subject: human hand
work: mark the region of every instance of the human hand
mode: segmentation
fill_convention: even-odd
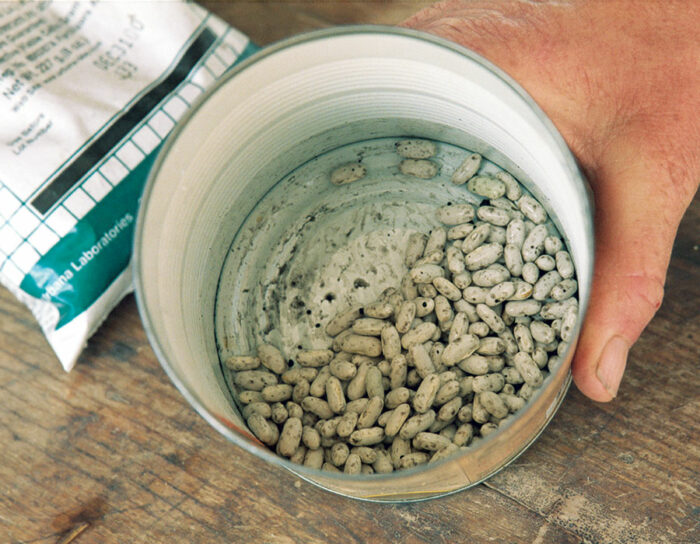
[[[580,162],[592,186],[595,199],[596,258],[592,291],[587,315],[572,365],[573,379],[583,393],[595,401],[608,401],[616,396],[630,349],[661,304],[665,277],[677,228],[700,182],[700,41],[697,36],[700,2],[671,1],[652,3],[632,0],[590,1],[465,0],[444,2],[421,11],[402,25],[448,38],[479,53],[518,81],[552,120]]]

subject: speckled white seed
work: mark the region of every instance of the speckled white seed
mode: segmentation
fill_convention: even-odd
[[[367,170],[365,166],[360,163],[355,162],[345,164],[338,167],[331,172],[330,177],[331,183],[339,186],[348,184],[360,180],[366,176]]]
[[[433,178],[438,174],[439,168],[436,163],[426,159],[403,159],[399,165],[399,169],[402,174],[423,179],[429,179]]]
[[[404,139],[395,143],[396,152],[402,157],[410,159],[427,159],[433,157],[436,153],[437,149],[435,143],[429,140],[415,139]]]
[[[474,207],[467,203],[443,206],[437,209],[436,214],[436,218],[445,225],[453,226],[469,222],[474,218],[475,214]]]
[[[486,175],[479,175],[471,178],[467,183],[467,189],[472,192],[479,195],[490,199],[502,197],[505,194],[506,190],[505,184],[500,180],[494,177]]]
[[[462,163],[456,168],[451,177],[452,183],[456,185],[462,185],[475,175],[481,165],[482,157],[477,153],[472,153],[466,157]]]

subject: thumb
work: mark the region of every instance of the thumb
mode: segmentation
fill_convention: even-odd
[[[607,155],[615,158],[600,162],[591,181],[595,194],[596,256],[591,296],[588,310],[572,365],[573,379],[581,392],[595,401],[610,401],[616,396],[625,368],[629,350],[662,303],[664,282],[674,238],[685,207],[679,198],[670,198],[664,187],[673,186],[663,179],[664,173],[641,160],[638,152],[620,153],[614,149]]]

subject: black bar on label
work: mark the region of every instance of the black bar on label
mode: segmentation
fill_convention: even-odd
[[[167,77],[146,94],[116,120],[113,125],[85,149],[30,202],[39,213],[44,214],[66,194],[91,168],[117,145],[129,132],[145,119],[148,114],[169,94],[186,79],[190,72],[215,41],[217,36],[210,29],[205,27],[194,41],[184,53],[180,60]]]

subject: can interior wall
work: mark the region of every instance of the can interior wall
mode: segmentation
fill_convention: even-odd
[[[224,381],[214,336],[214,301],[223,262],[234,236],[255,205],[285,174],[319,154],[361,139],[408,135],[446,142],[477,152],[514,174],[545,206],[568,243],[578,274],[581,323],[586,308],[592,275],[593,242],[591,208],[586,185],[569,150],[548,119],[511,79],[476,55],[449,42],[413,31],[384,27],[345,27],[306,34],[271,47],[244,62],[204,97],[173,133],[153,170],[142,201],[135,242],[135,267],[137,298],[148,336],[166,372],[195,409],[213,426],[234,443],[273,464],[290,469],[302,477],[335,492],[357,498],[392,501],[418,500],[443,495],[479,483],[514,459],[537,437],[554,414],[570,382],[569,367],[573,349],[569,350],[562,365],[545,382],[526,410],[505,427],[454,459],[385,475],[355,476],[327,473],[291,464],[260,445],[245,428]]]

